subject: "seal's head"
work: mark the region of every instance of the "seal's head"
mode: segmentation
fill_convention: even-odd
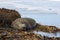
[[[11,27],[15,28],[16,29],[20,29],[24,30],[27,29],[31,29],[35,27],[36,25],[35,19],[34,21],[32,18],[19,18],[17,19],[16,20],[12,22]]]

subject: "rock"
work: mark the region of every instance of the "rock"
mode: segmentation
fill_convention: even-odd
[[[35,26],[36,28],[36,21],[34,19],[30,18],[20,18],[16,19],[16,20],[12,22],[11,27],[15,28],[16,29],[25,30],[29,30],[34,28]]]
[[[60,29],[55,26],[54,26],[42,25],[37,23],[37,25],[36,30],[39,31],[47,32],[52,33],[60,32]]]
[[[41,39],[39,35],[29,32],[24,31],[20,31],[16,30],[18,31],[11,29],[7,28],[9,29],[0,29],[0,32],[1,36],[0,34],[0,39],[3,40],[40,40]],[[5,35],[1,34],[1,33],[7,33]]]
[[[42,36],[31,32],[23,31],[13,29],[9,28],[0,28],[0,40],[60,40],[60,37],[55,38],[53,37]]]
[[[49,26],[50,29],[56,32],[60,32],[60,28],[59,28],[55,26]]]
[[[15,10],[8,9],[4,8],[0,8],[0,26],[2,26],[7,27],[11,25],[12,21],[13,21],[18,18],[21,18],[21,15]]]

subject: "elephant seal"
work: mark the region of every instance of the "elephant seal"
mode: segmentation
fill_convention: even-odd
[[[30,18],[20,18],[16,19],[16,20],[12,22],[11,27],[12,27],[16,29],[27,30],[33,29],[36,25],[36,21],[34,19]]]

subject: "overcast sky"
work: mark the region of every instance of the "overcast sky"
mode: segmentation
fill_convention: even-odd
[[[3,5],[7,6],[5,5],[13,6],[15,8],[20,8],[25,10],[28,11],[36,12],[37,14],[37,12],[42,13],[51,13],[60,14],[60,0],[0,0],[0,6],[1,4],[0,8],[1,7],[5,6]]]

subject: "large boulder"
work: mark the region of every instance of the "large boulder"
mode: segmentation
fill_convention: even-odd
[[[11,25],[12,21],[13,21],[18,18],[21,18],[21,15],[15,10],[8,9],[2,8],[0,8],[0,26],[2,26],[7,27]]]

